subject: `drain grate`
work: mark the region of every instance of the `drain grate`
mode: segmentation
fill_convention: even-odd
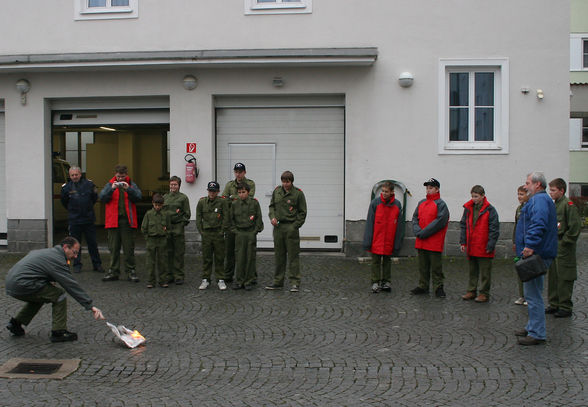
[[[63,364],[61,363],[20,363],[7,373],[16,374],[32,374],[36,375],[40,374],[43,375],[47,375],[52,374],[59,370]]]
[[[81,359],[29,359],[15,358],[9,360],[0,367],[0,378],[19,379],[17,378],[34,379],[63,379],[78,369]]]

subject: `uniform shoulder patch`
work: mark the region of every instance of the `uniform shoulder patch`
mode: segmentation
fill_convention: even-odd
[[[575,205],[574,204],[574,202],[572,201],[568,201],[568,205],[571,206]]]
[[[61,188],[62,186],[62,188],[66,186],[67,184],[68,183],[63,183],[65,184],[62,184]]]
[[[302,190],[301,189],[297,187],[297,190],[302,192]]]

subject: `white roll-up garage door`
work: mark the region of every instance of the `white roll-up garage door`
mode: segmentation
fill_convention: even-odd
[[[245,99],[225,98],[217,100],[216,106],[217,142],[217,178],[222,187],[233,178],[233,164],[242,161],[247,167],[247,177],[254,180],[256,184],[255,197],[259,200],[262,210],[265,229],[258,237],[258,247],[273,247],[272,230],[268,215],[268,209],[273,189],[280,184],[280,174],[287,169],[294,173],[294,185],[303,190],[307,199],[308,213],[306,222],[300,232],[302,249],[341,249],[344,235],[344,100],[342,96],[327,97],[323,96],[312,98],[255,98]]]
[[[7,243],[6,237],[7,229],[6,197],[6,183],[5,160],[5,116],[4,112],[0,111],[0,245],[6,245]],[[0,106],[1,109],[4,106]]]

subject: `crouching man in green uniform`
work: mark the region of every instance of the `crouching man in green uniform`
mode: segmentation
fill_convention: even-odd
[[[305,195],[301,190],[293,185],[294,177],[293,172],[285,171],[281,176],[282,185],[274,189],[269,207],[269,217],[273,226],[273,232],[275,259],[275,272],[273,284],[264,288],[268,290],[278,290],[283,288],[286,266],[288,266],[288,277],[290,281],[290,292],[298,292],[301,278],[299,261],[300,243],[299,230],[305,222],[307,211]]]
[[[235,247],[236,265],[235,282],[233,286],[235,290],[241,289],[250,290],[253,288],[255,278],[256,262],[256,250],[257,234],[262,231],[264,227],[259,202],[255,199],[249,196],[250,186],[245,183],[237,184],[238,196],[239,198],[231,204],[230,215],[230,229],[235,236]]]
[[[208,195],[201,198],[198,202],[196,210],[196,226],[202,238],[202,249],[203,263],[202,280],[199,290],[206,290],[210,285],[213,266],[214,264],[214,273],[218,283],[218,288],[223,291],[227,289],[224,279],[225,241],[224,235],[228,231],[229,223],[229,209],[227,201],[222,197],[218,196],[220,188],[219,184],[214,181],[210,181],[207,186]]]
[[[101,311],[93,306],[90,298],[73,277],[70,271],[70,264],[76,257],[80,250],[80,244],[75,238],[68,236],[59,245],[47,249],[33,250],[11,268],[8,272],[6,278],[6,293],[11,296],[27,303],[15,317],[10,319],[7,328],[14,336],[23,336],[25,333],[23,325],[27,326],[45,303],[52,303],[52,332],[50,338],[51,342],[61,342],[77,340],[77,334],[67,331],[67,292],[86,309],[92,311],[95,319],[104,319]],[[55,282],[64,288],[56,287]]]
[[[570,317],[572,313],[572,295],[574,282],[577,278],[576,253],[576,243],[581,231],[581,220],[576,205],[566,197],[566,182],[560,178],[556,178],[549,183],[549,194],[555,203],[556,209],[558,233],[558,250],[556,259],[550,266],[548,274],[548,296],[549,306],[545,309],[546,314],[552,314],[556,317],[561,318]]]
[[[170,214],[171,220],[171,226],[168,237],[168,266],[169,282],[175,282],[176,286],[184,283],[185,275],[184,267],[185,245],[185,239],[184,228],[189,224],[191,215],[189,200],[187,196],[179,191],[181,183],[181,179],[176,176],[172,176],[169,182],[170,192],[164,195],[164,210]]]

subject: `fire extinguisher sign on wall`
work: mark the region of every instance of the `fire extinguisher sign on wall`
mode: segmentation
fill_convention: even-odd
[[[186,143],[186,153],[195,154],[197,151],[197,146],[195,142],[191,143]]]

